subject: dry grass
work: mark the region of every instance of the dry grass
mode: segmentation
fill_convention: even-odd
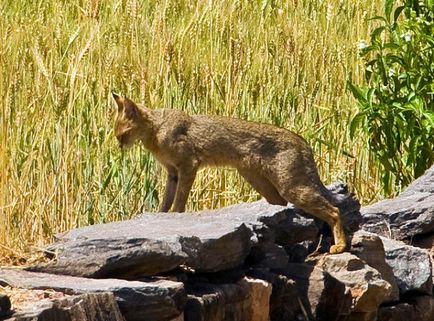
[[[349,121],[355,110],[355,102],[345,88],[345,81],[350,72],[355,80],[360,79],[362,63],[357,56],[357,42],[368,37],[369,18],[381,9],[378,1],[327,0],[323,1],[220,1],[164,0],[160,1],[114,0],[45,1],[1,0],[0,5],[0,91],[1,95],[0,144],[0,252],[5,263],[31,258],[32,246],[39,246],[50,240],[53,234],[78,226],[128,218],[140,211],[155,210],[164,179],[163,170],[139,146],[123,155],[118,149],[112,133],[113,107],[110,97],[112,89],[154,108],[162,106],[182,109],[192,113],[219,114],[271,123],[289,128],[303,135],[313,145],[322,176],[326,182],[341,180],[348,182],[363,202],[367,203],[381,196],[377,168],[370,156],[363,136],[352,142],[348,134]],[[258,197],[233,170],[203,170],[195,183],[189,209],[218,207]]]

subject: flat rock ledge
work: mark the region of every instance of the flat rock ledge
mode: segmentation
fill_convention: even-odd
[[[0,285],[6,285],[17,288],[32,289],[50,289],[70,295],[97,293],[112,293],[125,319],[137,321],[142,320],[169,320],[179,315],[183,310],[186,301],[186,297],[183,283],[166,280],[160,280],[153,282],[131,281],[116,279],[90,279],[88,278],[30,272],[16,269],[6,269],[0,269]]]
[[[47,264],[33,267],[32,271],[97,278],[118,277],[150,276],[170,271],[180,266],[184,266],[197,272],[208,273],[231,269],[242,265],[252,247],[266,241],[285,246],[290,246],[303,241],[316,241],[319,229],[314,220],[302,215],[300,211],[289,205],[288,207],[272,205],[262,200],[251,203],[244,203],[215,210],[192,213],[145,213],[132,220],[95,225],[74,229],[57,237],[57,242],[51,245],[48,250],[56,253],[56,259]],[[353,195],[349,194],[345,186],[340,183],[329,186],[331,191],[342,206],[343,215],[356,230],[360,205]]]
[[[387,199],[361,209],[362,219],[361,227],[365,230],[372,232],[388,238],[411,241],[415,239],[424,238],[434,234],[434,165],[424,174],[407,187],[405,191],[395,198],[391,199]]]
[[[389,321],[404,320],[433,321],[434,312],[432,251],[393,239],[369,229],[366,218],[361,216],[359,203],[343,184],[335,184],[328,187],[339,205],[348,234],[350,245],[345,253],[332,255],[327,253],[330,243],[330,236],[325,225],[290,205],[286,207],[269,205],[264,201],[239,204],[218,210],[195,213],[146,213],[133,220],[78,228],[57,236],[57,241],[48,247],[49,253],[55,253],[51,262],[24,270],[15,268],[0,268],[0,320],[17,321],[107,321],[148,321],[331,321]],[[2,289],[21,289],[53,291],[62,295],[35,301],[23,308],[13,296],[2,295]],[[419,178],[407,193],[413,195],[434,189],[429,179]],[[405,235],[422,235],[416,227]],[[419,217],[430,217],[430,209]],[[370,231],[359,230],[359,222]],[[427,248],[433,242],[419,242]]]

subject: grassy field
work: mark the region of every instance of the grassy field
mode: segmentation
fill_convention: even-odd
[[[139,145],[124,154],[118,148],[112,130],[115,112],[110,93],[114,90],[152,108],[165,107],[182,109],[193,114],[217,114],[271,123],[291,129],[305,137],[314,149],[322,177],[326,183],[338,180],[346,181],[365,204],[381,197],[377,166],[370,156],[363,136],[350,141],[348,125],[356,110],[356,103],[344,86],[349,73],[357,81],[362,82],[363,61],[358,57],[357,42],[368,37],[372,22],[366,20],[381,11],[381,1],[326,0],[322,1],[253,1],[249,0],[217,1],[169,0],[153,1],[121,0],[100,1],[94,0],[53,1],[0,0],[0,259],[1,263],[26,263],[54,234],[74,227],[129,218],[141,211],[156,209],[166,173]],[[199,172],[188,206],[191,210],[220,207],[242,201],[255,200],[259,196],[232,170],[206,170]]]

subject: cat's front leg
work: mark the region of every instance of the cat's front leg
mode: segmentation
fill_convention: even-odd
[[[194,166],[183,166],[178,169],[178,181],[175,198],[174,203],[173,212],[184,212],[186,203],[196,175],[198,167]]]
[[[160,212],[168,212],[170,209],[172,205],[174,200],[178,182],[178,175],[177,170],[173,167],[167,167],[167,180],[164,195],[163,200],[160,206]]]

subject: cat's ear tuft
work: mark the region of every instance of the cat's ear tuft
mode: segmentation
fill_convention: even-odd
[[[112,92],[113,99],[114,99],[118,107],[118,111],[121,111],[123,109],[124,105],[124,99],[118,95],[116,93]]]

